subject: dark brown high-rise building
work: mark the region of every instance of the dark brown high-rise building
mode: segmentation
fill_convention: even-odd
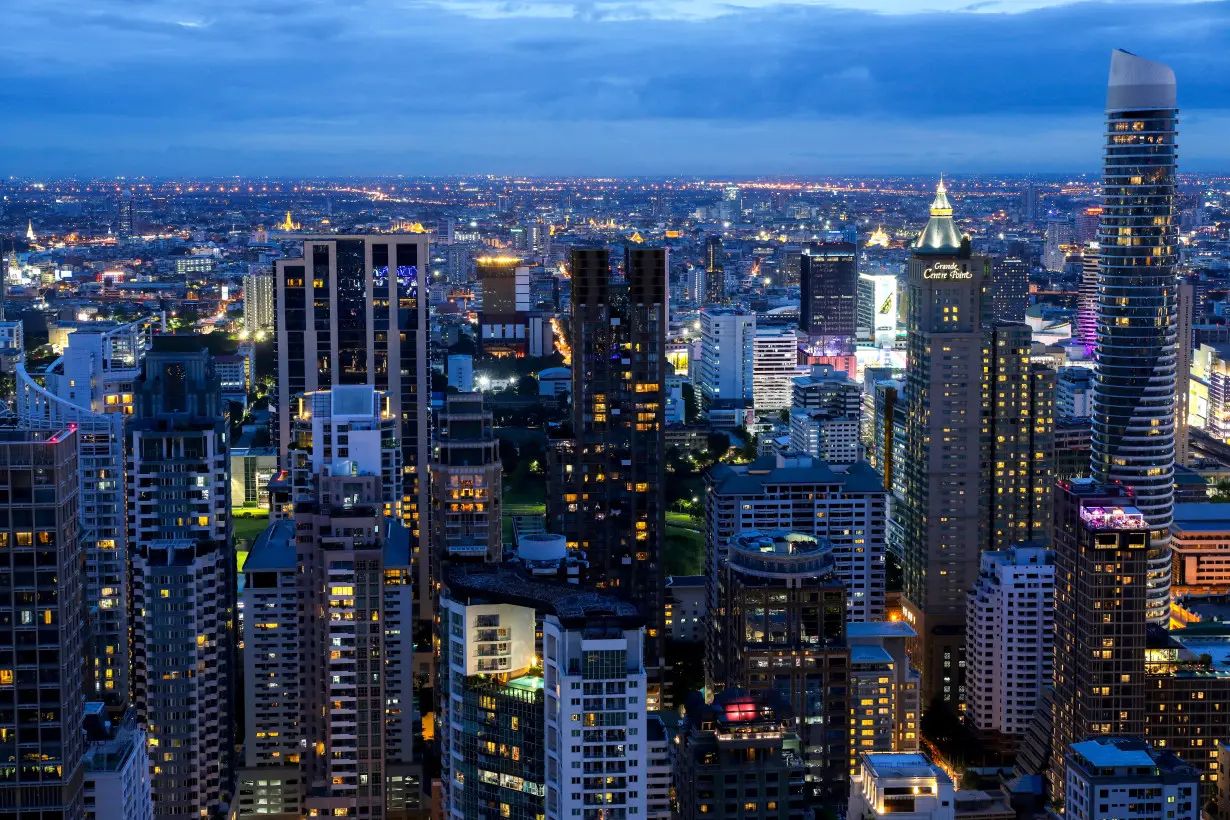
[[[938,700],[958,711],[964,699],[965,595],[977,578],[982,550],[1001,550],[1023,540],[1045,540],[1050,533],[1051,489],[1054,471],[1053,409],[1055,388],[1053,374],[1030,363],[1030,328],[1017,324],[996,324],[985,310],[983,286],[989,274],[989,259],[972,254],[952,221],[952,209],[942,183],[931,209],[931,219],[917,241],[908,266],[908,368],[904,385],[905,447],[896,469],[903,475],[904,496],[900,514],[904,579],[904,617],[919,633],[910,654],[923,676],[923,704]]]
[[[1087,478],[1063,482],[1056,490],[1054,664],[1053,756],[1060,766],[1067,746],[1097,734],[1140,736],[1145,733],[1146,581],[1148,565],[1149,527],[1131,496],[1119,486],[1104,487]],[[1060,770],[1050,781],[1057,792],[1062,790],[1063,776]]]
[[[570,545],[587,553],[596,581],[641,607],[648,619],[645,663],[653,680],[662,665],[664,575],[661,555],[665,525],[664,483],[665,341],[668,319],[666,249],[630,245],[625,249],[621,277],[612,268],[607,248],[574,248],[572,254],[573,438],[553,446],[548,511],[552,529],[565,535]]]
[[[801,294],[799,327],[809,338],[809,343],[818,355],[831,356],[849,355],[853,353],[856,335],[856,296],[858,281],[856,246],[850,242],[814,243],[800,256],[800,278]]]
[[[829,541],[800,533],[750,531],[719,547],[710,578],[712,602],[706,645],[706,685],[709,693],[734,688],[753,694],[775,692],[791,706],[794,728],[803,741],[808,796],[833,802],[844,797],[849,767],[849,700],[850,650],[846,642],[847,591],[836,573],[837,563]]]
[[[721,305],[727,302],[725,287],[724,264],[724,251],[721,237],[715,235],[707,238],[705,246],[705,265],[706,277],[705,284],[706,292],[704,301],[706,305]]]
[[[410,532],[415,573],[414,590],[420,639],[429,642],[432,617],[432,585],[428,570],[428,477],[430,446],[427,284],[428,242],[424,235],[303,236],[301,257],[276,262],[275,293],[279,453],[284,468],[292,438],[291,425],[298,406],[293,397],[340,385],[368,385],[389,394],[390,412],[398,419],[403,471],[401,514]]]
[[[76,820],[83,817],[84,685],[86,643],[85,562],[78,520],[78,467],[76,429],[38,432],[10,428],[0,432],[0,509],[4,523],[0,527],[0,622],[0,746],[3,750],[4,776],[0,783],[0,813],[9,818],[45,818],[49,820]]]

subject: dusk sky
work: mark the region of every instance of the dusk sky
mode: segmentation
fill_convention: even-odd
[[[595,0],[591,2],[448,0],[7,0],[0,4],[0,174],[304,175],[473,173],[706,175],[1033,172],[1098,171],[1106,76],[1112,47],[1171,64],[1179,82],[1181,171],[1230,171],[1230,2],[1064,2],[1053,0],[815,0],[781,4],[770,0]]]

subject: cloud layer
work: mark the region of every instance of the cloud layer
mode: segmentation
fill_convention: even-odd
[[[0,174],[154,174],[605,173],[684,174],[1046,171],[1095,170],[1100,152],[1098,133],[1110,49],[1119,46],[1171,64],[1179,77],[1184,169],[1220,170],[1230,166],[1230,2],[1097,2],[1065,4],[1056,0],[771,2],[767,0],[611,0],[590,2],[455,0],[9,0],[0,10],[9,45],[0,52],[0,107],[8,123],[0,131]]]

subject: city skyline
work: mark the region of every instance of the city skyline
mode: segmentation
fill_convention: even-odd
[[[1219,136],[1230,124],[1225,3],[927,3],[894,2],[877,15],[864,0],[806,4],[680,2],[649,7],[630,3],[418,3],[395,8],[381,3],[329,7],[310,4],[250,8],[238,3],[166,6],[162,3],[35,6],[22,0],[0,14],[14,44],[0,59],[11,82],[0,92],[12,124],[0,138],[10,174],[432,174],[457,173],[680,174],[889,173],[1094,171],[1098,158],[1097,128],[1107,51],[1118,46],[1173,65],[1182,89],[1185,171],[1219,171]],[[60,45],[52,54],[36,46],[53,40]],[[372,59],[387,47],[396,59]]]

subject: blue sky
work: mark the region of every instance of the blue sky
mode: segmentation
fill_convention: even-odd
[[[6,0],[0,4],[0,113],[0,174],[298,175],[479,173],[552,174],[793,174],[1095,171],[1099,162],[1101,115],[1110,50],[1118,46],[1173,65],[1179,81],[1183,170],[1230,170],[1230,1],[896,0],[572,0]]]

